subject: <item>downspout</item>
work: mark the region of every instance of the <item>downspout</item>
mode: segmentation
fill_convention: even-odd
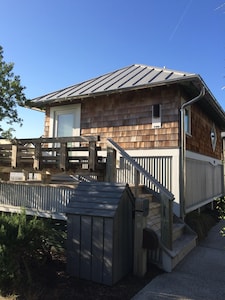
[[[201,99],[205,94],[205,87],[203,86],[199,95],[192,99],[182,105],[180,110],[181,116],[181,145],[180,164],[180,180],[181,178],[180,185],[180,216],[183,220],[185,216],[185,215],[186,185],[186,136],[184,120],[185,114],[185,109]]]

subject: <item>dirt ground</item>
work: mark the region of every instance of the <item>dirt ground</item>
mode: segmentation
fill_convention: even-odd
[[[122,300],[130,299],[140,290],[154,278],[163,272],[153,265],[149,266],[149,269],[145,277],[141,278],[136,277],[131,274],[128,275],[112,287],[103,285],[88,281],[75,278],[68,276],[66,272],[66,263],[65,259],[59,258],[54,258],[52,261],[35,272],[35,278],[32,287],[26,287],[26,284],[19,293],[21,295],[14,299],[23,300],[66,300],[83,299],[87,300],[92,299],[96,300],[105,299],[124,299]]]

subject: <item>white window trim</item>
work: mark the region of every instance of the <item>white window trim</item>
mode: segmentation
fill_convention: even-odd
[[[189,120],[188,124],[188,128],[186,128],[186,122],[185,124],[184,122],[185,129],[184,127],[185,131],[186,136],[187,135],[192,136],[192,129],[191,122],[192,124],[191,119],[191,107],[189,106],[190,107],[186,107],[185,110],[184,115],[185,113],[184,118],[184,120],[186,116],[186,112],[188,112],[188,116]],[[183,121],[185,122],[185,120]]]
[[[49,133],[49,137],[55,137],[56,117],[60,112],[66,113],[70,113],[74,111],[75,116],[76,115],[78,127],[74,128],[73,132],[73,136],[80,136],[80,128],[81,110],[81,104],[74,104],[70,105],[60,106],[50,108],[50,114]]]

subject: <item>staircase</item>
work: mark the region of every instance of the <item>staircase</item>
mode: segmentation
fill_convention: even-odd
[[[131,187],[132,192],[137,194],[136,198],[141,199],[149,199],[149,212],[146,218],[146,227],[154,231],[158,237],[159,243],[159,248],[152,250],[148,250],[148,262],[156,264],[160,268],[167,272],[171,272],[175,267],[196,245],[197,235],[180,219],[177,216],[173,215],[173,231],[172,248],[171,250],[165,247],[160,241],[161,237],[161,206],[160,202],[157,197],[152,195],[148,189],[144,186],[139,186],[137,190],[134,191],[134,187]]]

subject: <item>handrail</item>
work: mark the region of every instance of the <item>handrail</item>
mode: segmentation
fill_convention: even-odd
[[[124,150],[115,142],[110,138],[107,139],[107,140],[115,150],[119,152],[136,170],[138,172],[145,176],[145,178],[152,182],[159,190],[161,194],[161,238],[160,236],[161,241],[161,245],[162,245],[171,250],[172,250],[172,243],[173,239],[172,226],[173,221],[172,214],[172,202],[174,199],[174,195],[165,187],[150,174],[131,157],[130,157],[128,153]],[[136,180],[135,187],[137,190],[137,185],[138,183]],[[136,194],[135,197],[137,196]]]
[[[156,186],[160,191],[162,193],[171,200],[173,200],[175,199],[173,194],[165,187],[150,174],[141,166],[124,150],[114,141],[110,138],[107,139],[107,140],[113,147],[116,150],[125,158],[126,158],[133,167],[142,174]]]
[[[31,143],[35,144],[44,143],[58,143],[77,142],[95,142],[100,141],[100,137],[98,136],[75,136],[71,137],[46,137],[34,138],[16,139],[12,141],[12,144],[22,144]]]

